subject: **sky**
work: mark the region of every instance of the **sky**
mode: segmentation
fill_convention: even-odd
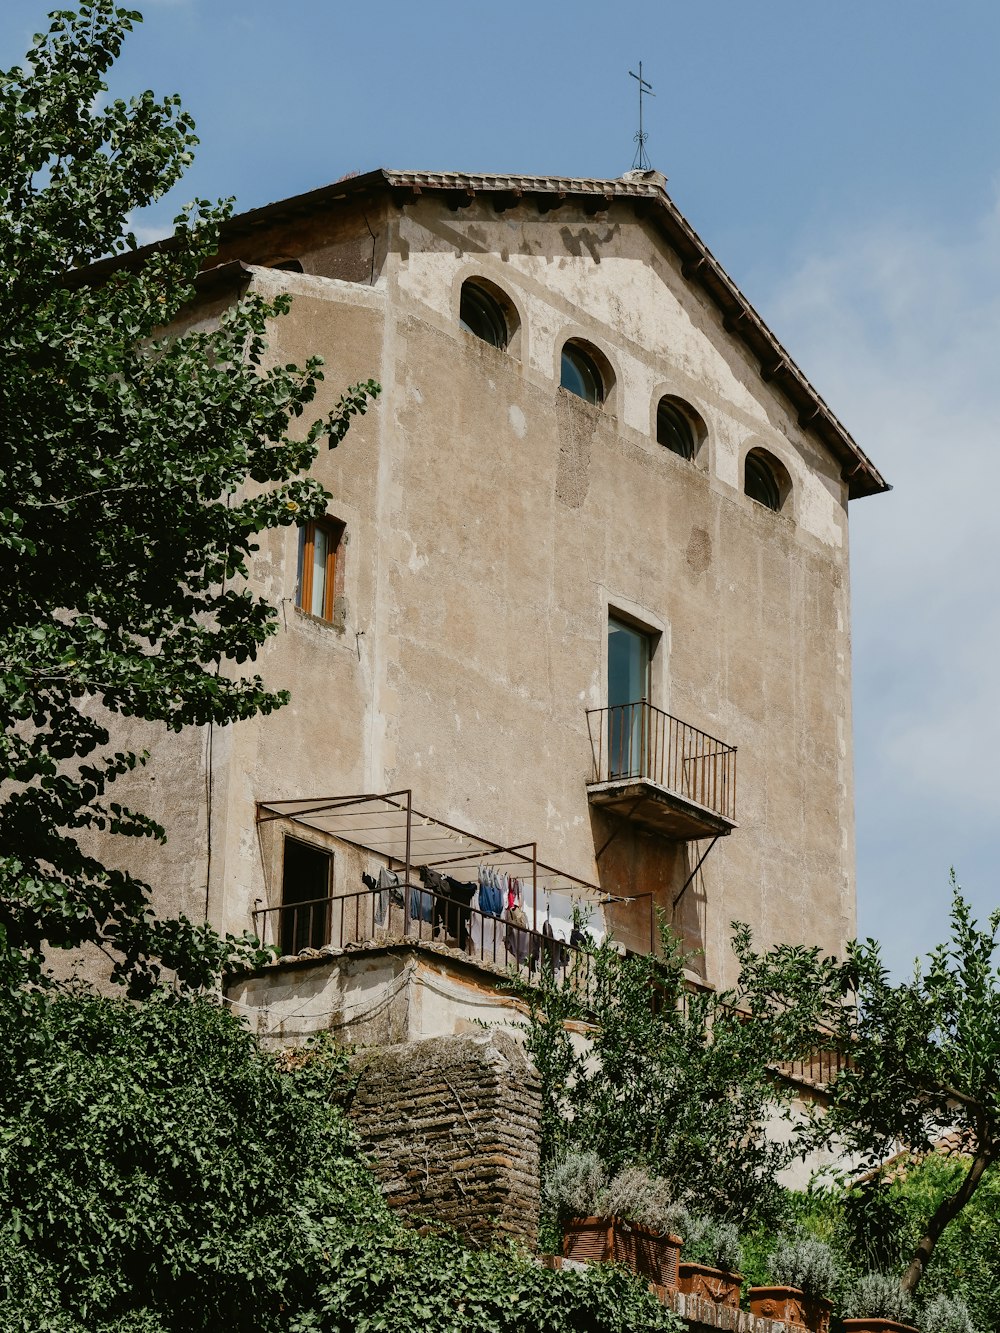
[[[697,0],[475,3],[471,0],[385,0],[367,10],[335,0],[133,0],[146,13],[114,73],[113,92],[178,92],[197,122],[202,147],[186,179],[150,216],[136,221],[142,235],[160,235],[186,199],[235,195],[240,211],[378,167],[614,177],[633,165],[638,61],[656,93],[645,105],[649,157],[667,177],[670,195],[895,489],[853,503],[851,516],[859,934],[876,936],[897,975],[946,935],[950,867],[982,917],[1000,904],[1000,719],[996,683],[1000,658],[1000,529],[994,517],[1000,492],[1000,84],[1000,4],[988,0]],[[5,0],[0,10],[0,67],[19,61],[50,6],[30,0]]]

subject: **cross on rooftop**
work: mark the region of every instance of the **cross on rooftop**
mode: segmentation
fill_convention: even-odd
[[[644,79],[642,72],[642,63],[640,60],[638,74],[630,70],[629,75],[637,80],[639,101],[639,130],[634,136],[637,146],[631,169],[651,170],[651,164],[645,149],[645,144],[648,137],[643,128],[643,95],[655,96],[650,83]]]

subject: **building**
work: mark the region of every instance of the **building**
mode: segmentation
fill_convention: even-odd
[[[305,953],[311,969],[279,968],[237,992],[248,1005],[322,994],[341,1025],[353,1011],[344,996],[365,986],[341,970],[347,943],[384,988],[400,975],[379,942],[400,939],[453,980],[556,946],[540,933],[547,917],[565,938],[577,917],[635,950],[655,947],[655,913],[662,912],[692,949],[692,971],[707,985],[731,981],[730,922],[749,921],[760,944],[808,940],[836,953],[855,928],[848,503],[888,486],[673,204],[658,172],[634,171],[612,180],[377,171],[234,218],[205,281],[197,320],[211,320],[244,290],[293,293],[292,313],[277,324],[270,356],[285,361],[323,356],[329,406],[346,384],[374,376],[383,386],[378,404],[315,469],[333,497],[326,521],[265,536],[251,578],[281,612],[281,627],[260,661],[267,682],[293,690],[289,708],[237,727],[157,742],[144,799],[171,835],[141,868],[163,891],[162,905],[240,932],[254,924],[287,955]],[[476,881],[482,865],[522,881],[525,935],[492,921],[419,894]],[[442,999],[436,1023],[404,1021],[395,1038],[449,1030],[451,1011]],[[412,882],[413,891],[370,890],[382,868]]]

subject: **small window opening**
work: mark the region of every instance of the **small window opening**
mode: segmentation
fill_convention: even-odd
[[[299,273],[304,273],[302,262],[297,258],[287,255],[273,255],[262,262],[262,267]]]
[[[479,283],[474,281],[467,281],[462,285],[460,303],[460,326],[482,340],[499,349],[507,348],[510,338],[510,330],[507,318],[500,302]]]
[[[604,379],[594,357],[577,342],[569,342],[562,348],[561,365],[561,387],[595,405],[603,404],[606,394]]]
[[[658,442],[676,454],[688,460],[693,459],[696,449],[696,439],[694,427],[689,417],[676,401],[666,397],[660,399],[657,409],[656,436]]]
[[[282,904],[279,948],[283,955],[293,955],[305,948],[321,948],[329,942],[332,857],[330,853],[292,838],[286,838],[284,843],[282,885]]]
[[[745,464],[744,491],[749,497],[773,511],[777,512],[781,510],[789,485],[785,477],[780,474],[785,472],[779,463],[761,450],[751,450],[746,457]]]
[[[334,621],[334,616],[339,554],[345,524],[328,519],[312,520],[301,527],[299,534],[296,604],[299,610],[327,621]]]

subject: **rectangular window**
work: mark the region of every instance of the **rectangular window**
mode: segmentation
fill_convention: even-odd
[[[644,773],[650,687],[650,665],[652,654],[652,643],[649,635],[622,621],[609,617],[608,626],[608,748],[611,777],[636,776]]]
[[[304,948],[321,948],[329,942],[332,855],[321,848],[286,837],[283,854],[282,903],[279,947],[282,955],[294,955]]]
[[[312,520],[299,529],[299,540],[296,603],[298,609],[324,620],[333,622],[336,595],[338,590],[338,558],[345,524],[329,519]]]

